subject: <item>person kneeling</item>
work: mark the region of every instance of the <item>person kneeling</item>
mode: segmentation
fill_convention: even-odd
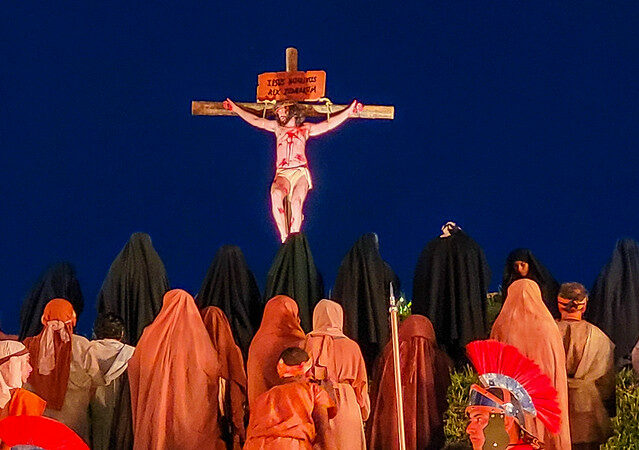
[[[245,450],[266,449],[294,449],[335,448],[330,434],[324,433],[328,427],[328,420],[336,415],[335,405],[328,392],[320,385],[309,381],[307,377],[312,365],[309,355],[302,348],[290,347],[283,351],[277,364],[277,371],[283,383],[262,394],[256,399],[251,411]]]

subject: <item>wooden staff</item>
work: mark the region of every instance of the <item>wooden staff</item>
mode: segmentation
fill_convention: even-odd
[[[403,400],[402,381],[401,377],[399,344],[398,327],[398,307],[394,295],[392,283],[390,285],[390,305],[389,309],[391,326],[391,334],[393,354],[395,385],[395,392],[397,415],[397,421],[399,445],[399,450],[406,450],[405,430],[404,425]]]

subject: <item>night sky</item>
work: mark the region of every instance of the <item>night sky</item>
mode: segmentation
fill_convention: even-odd
[[[5,331],[17,331],[19,305],[34,281],[50,263],[67,259],[78,271],[87,306],[78,327],[87,334],[93,321],[96,295],[113,259],[134,231],[148,232],[165,263],[172,287],[183,287],[195,294],[219,245],[239,244],[263,288],[268,268],[280,244],[270,213],[269,188],[274,172],[274,138],[270,133],[254,129],[236,117],[192,117],[190,100],[254,101],[258,73],[283,70],[285,47],[298,47],[300,70],[326,70],[328,95],[335,104],[357,99],[366,104],[396,105],[395,121],[353,119],[337,131],[308,141],[307,152],[315,186],[305,207],[305,230],[328,292],[343,256],[361,233],[378,232],[382,254],[400,276],[405,291],[410,294],[414,267],[421,250],[447,220],[454,220],[483,246],[493,273],[492,289],[498,286],[507,252],[517,247],[529,247],[560,281],[580,281],[590,287],[620,237],[639,237],[638,162],[639,120],[639,5],[635,2],[245,2],[87,2],[74,8],[55,2],[3,2],[0,23],[0,137],[1,160],[0,278],[3,288],[0,316]]]

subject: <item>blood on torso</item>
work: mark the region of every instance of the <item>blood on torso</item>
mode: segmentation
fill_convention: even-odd
[[[307,165],[307,161],[305,153],[305,145],[309,135],[309,128],[304,124],[298,127],[286,127],[278,125],[275,130],[276,140],[276,164],[277,168],[293,168]]]

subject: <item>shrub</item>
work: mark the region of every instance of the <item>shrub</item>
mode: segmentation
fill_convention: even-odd
[[[606,450],[615,449],[639,449],[639,428],[637,424],[639,423],[639,380],[635,373],[630,368],[626,368],[617,373],[616,386],[616,403],[617,415],[612,419],[613,435],[601,448]]]
[[[447,448],[472,448],[466,432],[467,422],[465,410],[469,402],[469,394],[470,386],[474,383],[478,383],[477,375],[468,364],[464,368],[451,371],[451,383],[447,391],[448,407],[444,417]]]

